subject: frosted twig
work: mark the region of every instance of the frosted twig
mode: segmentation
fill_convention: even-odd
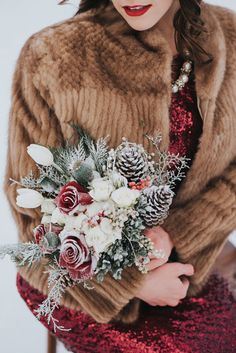
[[[0,259],[2,259],[7,255],[9,255],[12,261],[16,263],[17,263],[18,266],[22,266],[26,265],[31,266],[33,262],[40,261],[43,256],[43,254],[42,250],[39,245],[32,242],[27,242],[29,243],[22,243],[9,245],[5,245],[0,247]]]
[[[155,146],[156,150],[157,161],[154,163],[155,175],[154,183],[158,185],[162,185],[167,184],[171,187],[174,187],[177,180],[181,180],[185,176],[184,169],[189,167],[187,163],[190,159],[184,156],[180,156],[179,154],[173,154],[168,151],[164,151],[164,152],[160,150],[161,134],[157,133],[155,137],[150,136],[146,134],[145,135],[152,143]],[[173,166],[175,167],[175,170],[172,170]]]
[[[61,186],[65,184],[67,180],[67,178],[65,174],[61,174],[53,167],[55,166],[43,166],[37,165],[38,168],[40,173],[39,182],[39,183],[43,182],[41,181],[46,178],[53,182],[58,186]]]
[[[52,323],[53,325],[54,333],[56,330],[67,331],[71,330],[58,325],[58,320],[53,316],[54,312],[59,306],[64,293],[67,287],[72,285],[68,272],[65,268],[60,268],[56,258],[54,260],[55,264],[51,265],[50,266],[49,270],[45,271],[49,274],[48,281],[48,288],[50,288],[49,294],[45,300],[39,305],[38,309],[35,309],[35,312],[38,319],[42,316],[47,317],[47,322],[48,324]]]

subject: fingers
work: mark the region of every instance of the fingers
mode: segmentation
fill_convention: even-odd
[[[187,293],[190,283],[188,279],[186,278],[184,278],[181,280],[182,284],[182,288],[181,293],[182,291],[180,299],[182,299],[186,297]]]
[[[176,298],[170,300],[168,303],[169,306],[174,307],[180,304],[181,304],[181,300],[185,298],[187,294],[188,289],[190,284],[189,280],[186,278],[185,278],[179,282],[181,282],[181,288],[177,291],[177,295],[178,294]]]
[[[153,253],[150,252],[148,256],[150,260],[155,259],[159,259],[163,260],[163,263],[167,262],[169,258],[164,250],[165,249],[159,248],[155,248]]]
[[[174,307],[178,305],[179,304],[179,300],[171,300],[168,304],[168,306]]]
[[[157,237],[158,233],[159,231],[160,233],[161,228],[160,226],[156,226],[151,228],[146,228],[143,232],[144,235],[148,237],[152,240]]]
[[[172,268],[173,267],[176,272],[177,276],[185,275],[188,276],[192,276],[194,273],[194,267],[190,264],[175,263],[171,263]]]
[[[186,264],[182,265],[184,266],[182,273],[183,275],[192,276],[194,273],[194,267],[190,264]]]
[[[162,258],[158,259],[156,258],[152,258],[154,259],[150,259],[152,260],[147,264],[145,266],[148,271],[150,271],[156,268],[161,266],[166,263],[167,259],[166,261],[166,258]]]

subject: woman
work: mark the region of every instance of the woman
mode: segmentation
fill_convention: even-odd
[[[145,234],[153,240],[157,248],[162,247],[167,255],[164,260],[151,259],[147,274],[143,275],[136,268],[126,269],[121,281],[116,281],[109,275],[102,284],[94,284],[94,290],[88,290],[78,286],[69,289],[64,298],[63,305],[68,308],[64,320],[71,323],[80,310],[99,323],[119,321],[130,324],[139,318],[140,302],[153,306],[177,306],[186,295],[190,297],[199,293],[207,281],[210,271],[230,232],[236,228],[236,138],[235,100],[236,14],[225,8],[206,4],[199,0],[150,0],[141,6],[128,0],[86,0],[81,2],[79,12],[73,18],[47,27],[31,36],[24,45],[17,63],[12,88],[12,106],[10,115],[8,160],[5,189],[18,227],[21,241],[32,240],[32,230],[40,221],[40,211],[17,208],[15,203],[16,189],[8,183],[9,178],[18,179],[26,174],[34,167],[25,150],[30,143],[57,146],[70,137],[72,132],[68,122],[74,122],[81,125],[95,138],[110,135],[110,145],[117,146],[123,135],[151,150],[149,143],[144,134],[160,130],[162,134],[161,148],[185,155],[191,158],[190,168],[185,179],[176,188],[176,194],[169,216],[161,226],[145,230]],[[47,294],[47,276],[42,263],[38,268],[19,268],[18,289],[32,310],[39,297],[37,293]],[[70,349],[77,353],[79,344],[73,336]],[[180,81],[181,68],[186,69]]]

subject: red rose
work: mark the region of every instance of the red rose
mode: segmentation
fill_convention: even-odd
[[[46,233],[46,230],[44,225],[42,224],[40,225],[39,225],[35,228],[34,228],[33,232],[35,240],[36,243],[39,244],[41,240]]]
[[[60,236],[61,240],[61,247],[59,261],[59,265],[67,269],[71,278],[76,281],[80,279],[87,279],[91,277],[96,266],[97,261],[95,256],[92,256],[86,243],[84,235],[74,230],[66,232],[65,230]]]
[[[45,224],[45,230],[46,228],[47,232],[52,232],[58,235],[60,234],[60,233],[63,229],[63,227],[59,225],[53,224],[49,225],[51,224],[47,224],[46,226]]]
[[[87,205],[93,202],[92,198],[85,190],[81,185],[74,181],[72,181],[63,187],[58,195],[55,200],[55,203],[62,213],[71,215],[77,211],[79,205]]]
[[[46,233],[51,232],[55,233],[57,236],[63,229],[64,228],[58,225],[51,224],[40,224],[33,230],[35,241],[38,245],[42,239],[45,235]]]

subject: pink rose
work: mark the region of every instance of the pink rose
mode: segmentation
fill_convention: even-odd
[[[33,232],[36,244],[40,244],[40,242],[45,235],[46,233],[51,232],[55,233],[55,234],[59,235],[59,234],[63,229],[64,228],[58,225],[51,224],[51,227],[50,224],[41,224],[34,228]]]
[[[75,213],[78,208],[79,205],[87,205],[92,203],[93,201],[92,197],[86,191],[81,185],[74,181],[72,181],[63,187],[58,195],[55,200],[55,203],[62,213],[67,214],[71,214]]]
[[[42,224],[40,225],[38,225],[35,229],[34,227],[33,233],[35,240],[36,243],[39,244],[41,240],[46,233],[46,230],[44,225]]]
[[[53,224],[52,223],[50,227],[50,224],[46,224],[48,225],[45,225],[45,228],[47,232],[52,232],[56,234],[57,235],[61,234],[60,233],[63,229],[63,227],[59,225]]]
[[[70,231],[65,231],[60,234],[61,242],[61,247],[59,261],[59,265],[63,267],[67,268],[71,278],[75,281],[81,279],[87,279],[92,276],[97,263],[96,257],[91,254],[87,245],[85,239],[84,235],[74,230]]]

